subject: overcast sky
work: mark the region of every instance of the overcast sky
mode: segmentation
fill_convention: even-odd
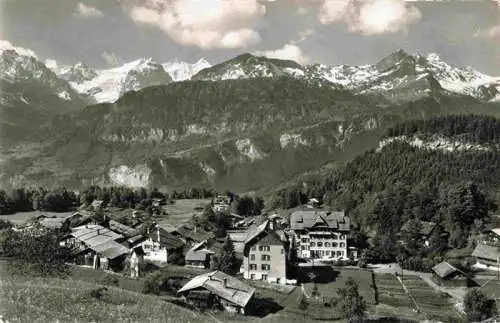
[[[215,64],[244,52],[253,52],[296,60],[302,63],[317,63],[362,65],[375,62],[392,52],[401,48],[411,53],[437,52],[448,63],[459,66],[470,65],[487,74],[500,76],[500,6],[498,1],[462,1],[458,0],[440,1],[364,0],[278,0],[272,1],[250,0],[0,0],[1,18],[0,31],[2,39],[14,45],[33,50],[40,59],[55,59],[59,65],[76,63],[82,61],[96,68],[104,68],[142,57],[151,57],[161,62],[177,59],[193,62],[203,57]]]

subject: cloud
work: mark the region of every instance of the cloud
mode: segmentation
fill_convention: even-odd
[[[175,41],[182,44],[199,47],[203,49],[226,48],[238,48],[250,46],[259,43],[261,39],[260,35],[254,28],[256,23],[265,13],[265,7],[256,0],[239,0],[235,1],[223,0],[142,0],[141,4],[132,6],[130,10],[130,16],[137,25],[147,25],[158,28],[166,33]]]
[[[9,41],[5,40],[0,40],[0,53],[6,50],[14,50],[18,54],[22,56],[30,56],[36,58],[38,58],[37,57],[36,53],[32,50],[21,47],[17,47],[13,45]]]
[[[120,66],[123,60],[119,57],[114,52],[108,53],[109,52],[105,52],[101,54],[101,57],[105,60],[107,64],[113,67],[115,67]]]
[[[325,25],[331,24],[337,22],[343,22],[347,24],[349,31],[354,32],[358,32],[365,35],[375,35],[387,33],[393,33],[406,30],[409,25],[421,20],[421,12],[415,7],[402,0],[374,0],[370,1],[350,0],[324,0],[320,8],[318,15],[319,22]]]
[[[497,25],[484,30],[480,30],[475,33],[474,36],[478,38],[489,39],[500,39],[500,25]]]
[[[98,9],[94,7],[88,6],[81,2],[77,5],[74,15],[81,18],[96,18],[104,16],[104,14]]]
[[[275,58],[282,59],[292,60],[302,64],[308,63],[311,59],[303,53],[300,47],[294,44],[285,44],[282,48],[274,50],[260,51],[254,52],[255,55],[263,56],[271,58]]]

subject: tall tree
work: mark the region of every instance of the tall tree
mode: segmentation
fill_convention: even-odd
[[[470,322],[474,322],[481,321],[491,316],[492,312],[492,303],[486,297],[479,289],[476,288],[471,290],[465,295],[464,300],[464,309]]]
[[[338,299],[337,308],[343,316],[348,319],[348,322],[362,322],[365,315],[366,304],[363,299],[360,295],[358,289],[358,284],[350,277],[349,277],[344,287],[340,288],[337,292],[339,300]]]
[[[233,242],[231,241],[229,237],[226,237],[224,244],[219,254],[214,258],[216,260],[212,264],[214,269],[220,270],[228,274],[232,275],[237,272],[237,264],[238,266],[236,255]]]

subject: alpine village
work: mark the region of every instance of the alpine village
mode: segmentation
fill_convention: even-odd
[[[215,65],[203,61],[174,67],[146,58],[106,70],[96,70],[84,64],[53,67],[13,47],[1,51],[0,240],[0,322],[477,322],[500,322],[500,78],[487,76],[469,67],[453,67],[436,54],[420,55],[398,50],[366,66],[306,64],[246,53]]]

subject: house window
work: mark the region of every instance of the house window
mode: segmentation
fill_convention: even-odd
[[[251,274],[250,277],[251,280],[255,280],[255,274]]]
[[[301,250],[307,250],[306,247],[307,246],[301,246]]]
[[[311,247],[315,247],[315,242],[311,242],[310,245]]]
[[[327,250],[326,252],[326,256],[330,256],[330,251]]]
[[[333,234],[332,237],[332,239],[336,239],[339,237],[335,234]]]
[[[249,267],[250,270],[257,270],[257,265],[255,264],[250,264]]]
[[[256,250],[256,246],[255,245],[250,249],[253,250],[255,251]]]
[[[281,254],[284,254],[284,248],[281,248]]]
[[[270,265],[268,264],[262,264],[261,266],[261,270],[269,271],[270,269]]]
[[[331,247],[331,244],[329,242],[325,242],[325,247],[328,247],[326,248]]]
[[[343,256],[343,252],[341,251],[337,251],[337,256]]]
[[[262,261],[270,261],[270,255],[262,255],[261,258]]]
[[[345,247],[345,243],[340,243],[340,247]]]
[[[323,243],[322,242],[318,242],[317,245],[319,247],[323,247]]]
[[[335,242],[333,242],[332,245],[332,247],[336,247],[339,245]]]
[[[259,249],[259,251],[270,251],[270,246],[260,246]]]
[[[253,254],[250,255],[250,260],[255,260],[255,255]]]
[[[267,281],[268,277],[268,275],[266,274],[262,274],[261,278],[262,276],[262,280]]]
[[[345,235],[341,235],[340,238],[341,240],[345,240],[346,236]]]
[[[307,243],[308,241],[307,240],[309,239],[305,238],[302,238],[301,241],[303,243]]]

